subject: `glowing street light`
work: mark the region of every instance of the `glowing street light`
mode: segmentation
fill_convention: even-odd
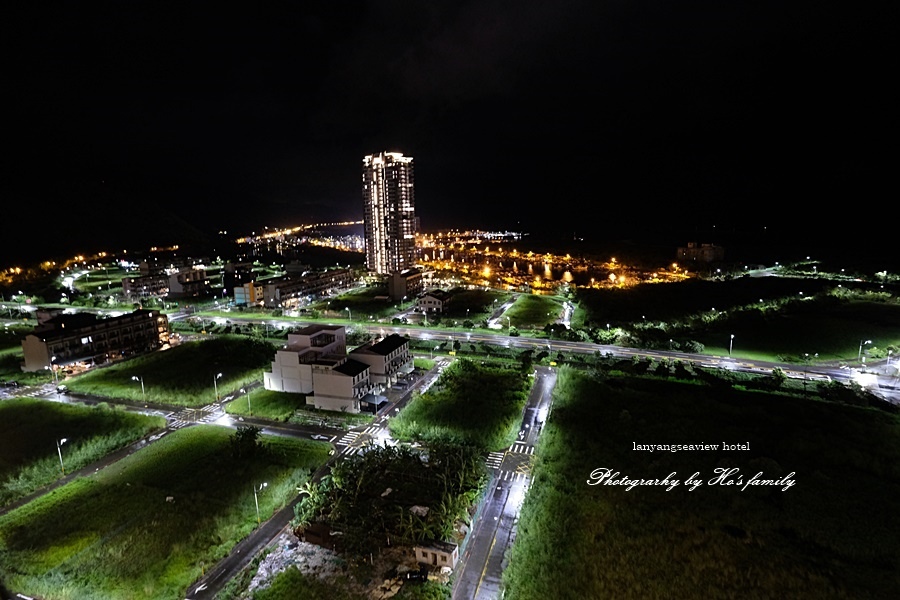
[[[258,493],[268,486],[267,482],[262,482],[258,488],[254,485],[253,487],[255,504],[256,508],[258,527],[261,523],[259,508],[258,501]]]
[[[214,378],[215,399],[217,403],[219,399],[219,397],[217,385],[217,380],[221,378],[223,375],[220,371]]]
[[[872,344],[872,340],[866,340],[864,341],[860,341],[859,349],[858,354],[858,361],[861,361],[862,357],[862,350],[864,345]]]
[[[62,438],[56,441],[56,442],[61,468],[63,476],[65,476],[65,470],[63,461],[61,453],[61,446],[67,442],[67,438]]]
[[[350,307],[346,307],[345,310],[347,311],[348,315],[348,320],[352,321],[352,313]]]
[[[732,334],[730,335],[729,348],[729,355],[733,354],[732,353],[733,347],[733,340],[735,336],[736,335]]]
[[[142,376],[133,376],[132,375],[131,380],[140,382],[142,393],[142,397],[143,401],[146,401],[145,392],[144,382]]]

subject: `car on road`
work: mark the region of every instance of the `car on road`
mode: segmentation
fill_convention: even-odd
[[[65,394],[69,391],[66,385],[60,385],[56,387],[56,392],[60,394]]]
[[[330,438],[329,436],[318,434],[312,434],[311,437],[316,440],[329,440]]]
[[[18,387],[19,385],[18,381],[14,381],[10,380],[12,381],[7,381],[2,384],[6,387]]]

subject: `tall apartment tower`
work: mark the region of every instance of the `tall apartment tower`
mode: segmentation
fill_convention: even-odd
[[[363,191],[366,264],[369,271],[381,274],[390,274],[413,268],[415,255],[414,173],[412,157],[406,157],[401,153],[383,152],[378,154],[365,156],[363,160]]]

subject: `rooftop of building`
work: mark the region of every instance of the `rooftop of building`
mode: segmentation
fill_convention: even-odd
[[[348,376],[354,377],[364,372],[370,368],[369,365],[353,359],[351,358],[334,368],[335,371]]]
[[[353,352],[368,352],[381,355],[386,356],[398,349],[408,344],[408,340],[404,337],[397,334],[391,334],[375,344],[368,344],[358,348]]]

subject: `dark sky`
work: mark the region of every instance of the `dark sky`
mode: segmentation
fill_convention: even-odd
[[[542,229],[602,237],[717,230],[775,231],[806,241],[855,244],[861,239],[888,236],[896,204],[893,117],[896,55],[887,42],[891,15],[868,3],[787,1],[624,1],[383,0],[376,2],[205,3],[193,2],[28,2],[7,17],[4,80],[6,161],[2,211],[10,224],[0,246],[0,265],[17,261],[36,246],[49,250],[160,239],[189,227],[236,232],[329,219],[361,219],[361,156],[386,149],[415,157],[417,212],[426,231],[451,226]]]

